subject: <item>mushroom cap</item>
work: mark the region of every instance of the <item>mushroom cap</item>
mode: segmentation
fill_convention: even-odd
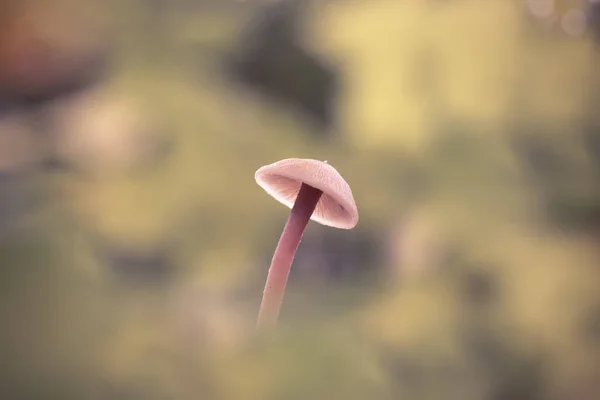
[[[351,190],[348,184],[334,167],[320,160],[289,158],[259,168],[255,174],[255,180],[264,190],[278,201],[292,209],[302,184],[303,183],[322,191],[323,193],[311,217],[312,220],[324,225],[342,229],[352,229],[357,225],[359,218],[357,207]]]

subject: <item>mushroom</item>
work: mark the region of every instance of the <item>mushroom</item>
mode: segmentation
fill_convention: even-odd
[[[284,228],[275,251],[268,274],[258,317],[257,325],[259,329],[276,325],[286,285],[293,260],[305,229],[310,219],[323,225],[344,229],[352,229],[358,224],[359,215],[350,187],[337,170],[325,161],[292,158],[279,161],[259,168],[255,174],[255,181],[271,196],[292,210]]]

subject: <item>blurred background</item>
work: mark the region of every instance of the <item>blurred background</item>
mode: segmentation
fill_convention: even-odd
[[[1,0],[0,5],[0,397],[8,399],[278,399],[592,400],[600,398],[600,117],[600,0],[54,0]],[[256,186],[253,173],[261,166],[289,157],[326,159],[350,182],[361,217],[355,230],[338,230],[310,223],[294,263],[278,331],[256,335],[254,325],[270,260],[289,211]]]

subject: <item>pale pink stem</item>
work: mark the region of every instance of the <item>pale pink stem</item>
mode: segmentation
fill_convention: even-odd
[[[257,322],[257,328],[261,329],[275,326],[277,322],[289,274],[294,257],[306,227],[323,192],[308,185],[302,184],[296,200],[280,238],[271,263],[266,282]]]

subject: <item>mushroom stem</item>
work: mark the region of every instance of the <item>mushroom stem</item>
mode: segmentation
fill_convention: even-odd
[[[267,278],[257,322],[257,328],[272,327],[276,325],[292,263],[296,252],[306,227],[323,192],[313,187],[302,183],[297,198],[281,235],[273,257]]]

